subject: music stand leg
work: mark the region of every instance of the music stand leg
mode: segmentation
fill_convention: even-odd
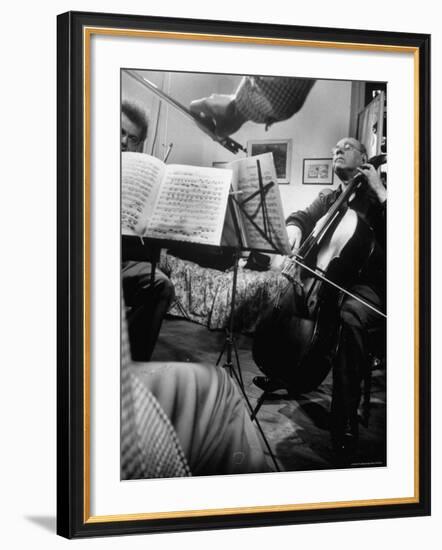
[[[253,411],[251,415],[251,420],[255,420],[256,416],[260,409],[267,396],[267,392],[263,392],[259,398]]]
[[[239,358],[234,337],[234,321],[235,303],[237,282],[238,270],[238,265],[240,254],[240,250],[235,248],[234,259],[234,265],[231,294],[230,307],[230,313],[228,326],[226,329],[226,335],[224,345],[216,363],[218,365],[225,350],[226,353],[226,360],[222,367],[228,369],[231,376],[235,370],[232,351],[234,351],[237,364],[237,368],[239,373],[238,382],[243,390],[244,386]]]
[[[229,374],[234,377],[240,390],[243,395],[249,410],[252,414],[251,418],[255,423],[267,449],[277,472],[281,471],[273,452],[269,444],[265,434],[256,416],[257,408],[254,410],[246,393],[240,364],[238,351],[234,337],[234,321],[235,299],[237,282],[238,268],[238,263],[240,255],[240,250],[236,248],[234,258],[234,266],[232,286],[232,292],[230,306],[230,315],[228,328],[226,330],[226,338],[221,352],[216,363],[218,365],[223,354],[226,350],[226,360],[222,367],[229,369]],[[237,365],[237,370],[235,369],[232,358],[232,349],[234,352]]]
[[[227,336],[224,341],[223,346],[218,357],[216,362],[216,366],[218,366],[226,348],[227,342]]]
[[[275,470],[279,472],[281,470],[277,462],[274,454],[271,448],[266,436],[258,419],[254,411],[258,408],[257,406],[254,410],[246,393],[243,385],[241,385],[237,372],[233,368],[231,372],[232,373],[243,395],[250,412],[252,421],[254,421],[263,440],[269,454],[275,467]],[[264,400],[264,396],[261,396],[262,400]],[[262,401],[259,405],[259,408],[262,404]]]
[[[235,339],[234,339],[232,335],[232,343],[235,354],[236,362],[238,366],[238,372],[241,383],[244,388],[244,384],[242,374],[242,370],[240,364],[239,356],[237,347]]]

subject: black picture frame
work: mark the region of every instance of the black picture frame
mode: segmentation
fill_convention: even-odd
[[[282,525],[301,523],[418,516],[430,515],[430,257],[430,36],[426,34],[401,33],[246,23],[77,12],[69,12],[58,16],[57,61],[58,112],[57,129],[58,146],[57,163],[58,197],[57,245],[58,299],[57,354],[58,368],[57,391],[57,534],[68,538],[194,530]],[[88,212],[85,208],[85,172],[90,161],[88,152],[84,148],[88,122],[86,111],[84,51],[87,28],[94,29],[104,28],[122,32],[131,30],[230,36],[252,39],[296,40],[306,42],[320,42],[334,45],[394,48],[398,51],[403,47],[413,52],[418,66],[416,77],[418,101],[415,107],[418,120],[415,145],[418,151],[418,201],[415,207],[419,225],[416,246],[419,286],[416,296],[418,323],[418,347],[416,351],[416,382],[419,389],[416,398],[417,427],[419,436],[416,443],[416,490],[413,499],[355,505],[295,506],[291,509],[277,510],[271,507],[239,513],[219,513],[172,516],[130,517],[118,516],[98,518],[90,514],[88,447],[88,418],[86,406],[90,397],[88,361],[90,335],[87,319],[90,295],[85,276],[90,268],[90,247],[88,235]]]

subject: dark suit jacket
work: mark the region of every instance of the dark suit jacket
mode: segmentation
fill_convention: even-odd
[[[383,296],[385,295],[386,279],[386,256],[385,252],[386,246],[386,202],[381,205],[371,190],[367,185],[358,191],[356,197],[349,203],[349,207],[355,210],[358,214],[373,230],[376,243],[374,251],[369,261],[361,273],[357,283],[367,284],[375,289]],[[342,192],[341,186],[335,190],[326,189],[321,191],[316,199],[305,209],[293,213],[286,219],[286,225],[297,225],[302,231],[303,241],[312,232],[318,220],[326,214]]]

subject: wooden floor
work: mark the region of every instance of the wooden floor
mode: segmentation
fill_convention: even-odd
[[[386,466],[385,432],[386,428],[386,394],[384,370],[375,370],[372,374],[372,383],[370,417],[368,428],[360,424],[360,440],[358,449],[350,464],[342,462],[331,450],[329,431],[329,410],[331,398],[331,376],[330,374],[317,390],[296,399],[290,398],[283,389],[265,401],[258,414],[258,418],[281,471],[315,470],[348,467],[365,467]],[[160,336],[152,360],[200,362],[209,365],[215,365],[225,341],[225,334],[220,331],[211,331],[200,325],[181,319],[166,318],[163,324]],[[252,382],[253,377],[261,374],[253,361],[251,354],[251,336],[240,335],[236,339],[240,365],[246,393],[253,408],[262,392]],[[221,361],[221,366],[225,359],[225,354]]]

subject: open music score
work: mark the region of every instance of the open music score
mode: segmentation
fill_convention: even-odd
[[[220,245],[232,175],[231,170],[179,165],[166,165],[155,157],[140,153],[122,153],[122,226],[124,234],[134,234],[156,239],[175,240],[214,245]]]
[[[226,169],[179,165],[167,165],[157,158],[141,153],[124,152],[122,156],[122,202],[121,217],[123,234],[136,235],[154,239],[179,241],[218,246],[222,245],[242,248],[268,250],[269,242],[255,228],[264,224],[263,212],[260,206],[264,197],[268,222],[268,233],[280,252],[289,253],[290,249],[282,209],[278,186],[270,184],[277,179],[271,153],[232,162]],[[261,184],[265,189],[265,197],[258,193],[260,186],[256,159],[260,159],[261,175]],[[230,192],[238,201],[232,201],[232,208],[227,208]]]

